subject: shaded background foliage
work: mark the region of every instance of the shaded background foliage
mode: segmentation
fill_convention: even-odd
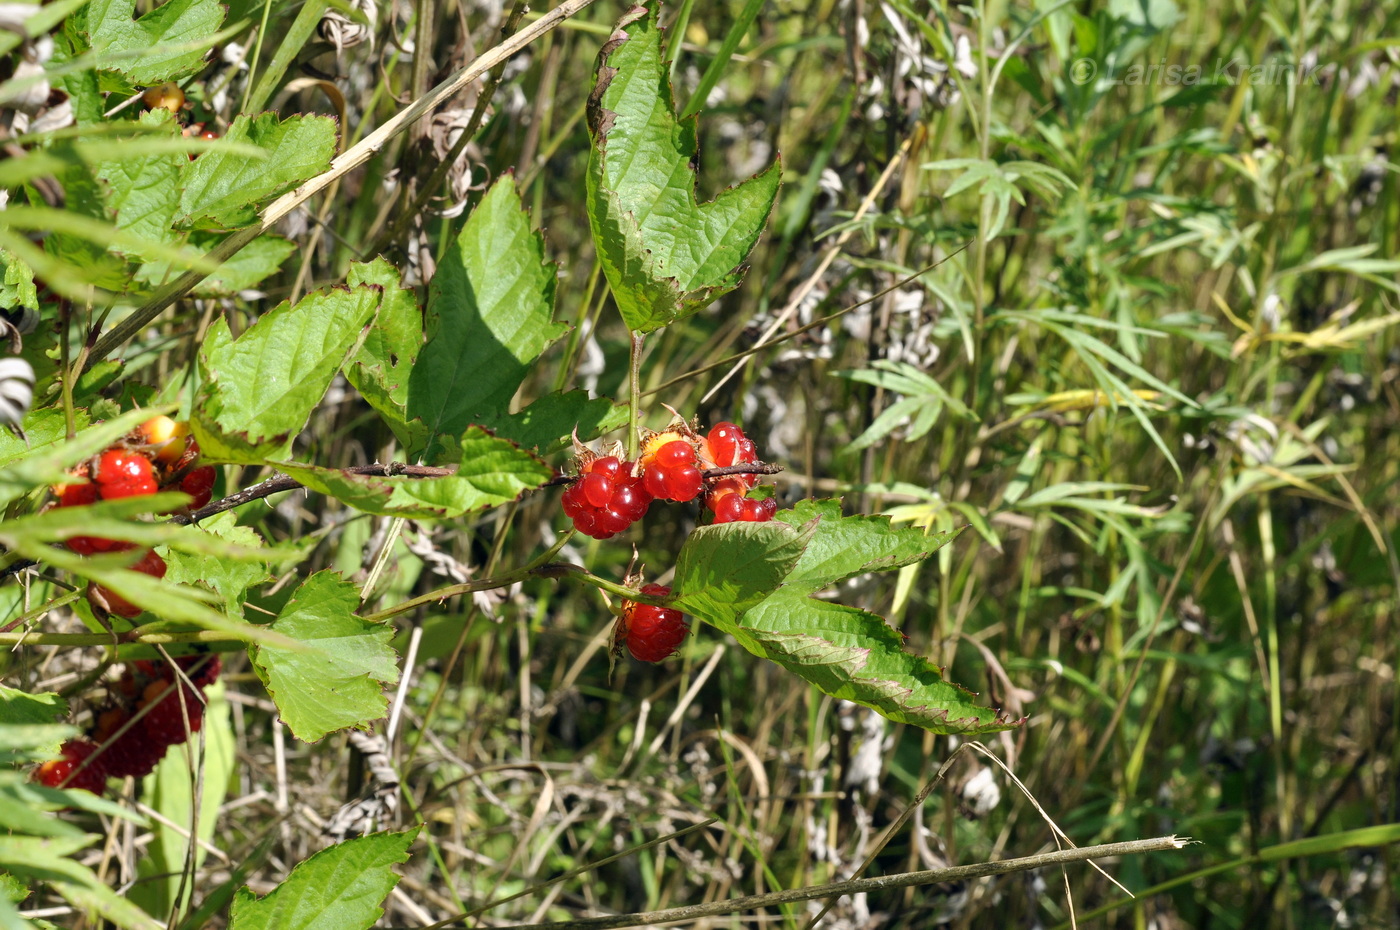
[[[842,598],[888,615],[912,646],[1029,723],[989,742],[1077,844],[1178,832],[1203,841],[1188,851],[1120,862],[1112,870],[1135,893],[1203,869],[1201,876],[1115,909],[1102,925],[1127,927],[1392,926],[1398,917],[1392,847],[1349,847],[1344,831],[1396,822],[1395,660],[1397,396],[1395,130],[1395,11],[1380,3],[1314,7],[1148,3],[931,6],[907,2],[733,2],[668,7],[676,100],[687,110],[701,89],[699,188],[704,197],[782,157],[785,189],[743,287],[653,339],[645,371],[654,427],[666,421],[661,401],[710,423],[734,417],[786,471],[777,486],[785,504],[818,495],[934,530],[972,526],[934,562],[851,584]],[[491,916],[565,919],[587,907],[641,910],[847,877],[950,750],[949,742],[831,701],[703,628],[670,665],[607,669],[601,653],[612,620],[590,590],[536,583],[414,616],[423,633],[396,762],[434,855],[415,857],[388,908],[397,924],[437,918],[712,814],[723,827],[616,863],[543,899],[525,897]],[[350,262],[384,254],[421,288],[487,180],[513,170],[559,270],[557,317],[574,327],[535,370],[524,396],[573,387],[625,397],[628,342],[599,281],[581,197],[589,149],[583,112],[594,57],[620,10],[600,3],[508,64],[489,115],[424,212],[409,210],[421,182],[470,118],[474,88],[276,230],[297,247],[268,279],[192,300],[134,341],[108,394],[192,391],[191,362],[211,316],[240,331],[282,299],[343,280]],[[300,8],[230,4],[226,23],[250,20],[186,88],[212,125],[225,129],[269,60],[298,58],[269,104],[281,111],[338,115],[348,143],[496,39],[507,10],[490,3],[390,3],[372,11],[374,41],[337,49],[319,32],[300,50],[278,45]],[[238,755],[216,844],[197,881],[212,888],[250,860],[249,884],[263,891],[319,846],[318,825],[349,793],[343,740],[301,745],[284,735],[247,666],[227,677]],[[1001,773],[966,762],[873,863],[873,874],[1029,853],[1052,844],[1038,815]],[[528,560],[560,530],[557,497],[545,491],[471,523],[416,524],[394,547],[379,585],[382,602]],[[1068,918],[1059,878],[1046,874],[842,901],[826,926],[1053,926]],[[390,522],[293,494],[239,514],[270,539],[317,547],[313,564],[365,578]],[[402,455],[354,392],[337,386],[295,449],[299,460],[340,468]],[[646,564],[663,571],[689,526],[679,511],[636,538]],[[628,546],[574,542],[564,551],[601,574],[622,574]],[[76,656],[26,657],[27,683],[61,688]],[[1080,914],[1122,894],[1084,869],[1070,874]],[[785,333],[724,382],[721,359]],[[1245,858],[1310,836],[1323,839],[1307,856]],[[112,870],[133,877],[143,840],[132,831]],[[294,583],[262,591],[249,608],[277,611]],[[737,54],[710,77],[706,70],[737,25]],[[0,590],[7,616],[24,609],[15,585]],[[230,489],[261,476],[229,468]]]

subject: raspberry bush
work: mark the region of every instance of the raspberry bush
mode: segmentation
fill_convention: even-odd
[[[1086,835],[1134,837],[1188,802],[1215,855],[1273,871],[1216,895],[1217,860],[1187,883],[1155,861],[1125,880],[1160,891],[1121,907],[1136,922],[1207,923],[1265,925],[1286,900],[1383,893],[1385,857],[1309,860],[1400,839],[1373,815],[1389,804],[1393,504],[1352,459],[1394,416],[1395,207],[1388,108],[1361,114],[1356,138],[1311,130],[1311,119],[1391,86],[1383,36],[1326,54],[1322,110],[1300,84],[1270,125],[1260,82],[1143,89],[1111,70],[1174,31],[1171,2],[1094,12],[856,4],[505,5],[123,2],[0,10],[0,311],[0,585],[0,924],[263,928],[334,902],[306,927],[405,925],[570,921],[747,893],[744,883],[817,882],[952,854],[886,833],[950,746],[987,737],[1004,760],[1055,759],[1025,783],[1055,796]],[[1043,845],[1040,825],[957,765],[941,812],[915,810],[963,858]],[[1034,885],[984,878],[947,914],[955,924],[1035,925],[1064,919]],[[1242,46],[1311,49],[1348,22],[1264,15]],[[892,926],[923,926],[943,905],[888,895],[877,904]],[[1321,748],[1290,734],[1331,712]],[[1342,615],[1366,617],[1365,634],[1327,639]],[[1163,257],[1192,249],[1172,290]],[[585,877],[571,871],[617,851],[628,855]],[[1313,255],[1300,216],[1329,230]],[[1172,110],[1171,133],[1137,120]],[[1104,118],[1115,93],[1136,105]],[[1297,796],[1312,778],[1326,803]]]

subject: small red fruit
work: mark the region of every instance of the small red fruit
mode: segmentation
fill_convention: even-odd
[[[627,648],[636,659],[647,662],[659,662],[674,654],[690,630],[681,611],[629,601],[623,603],[623,620]],[[669,587],[657,584],[646,584],[641,589],[641,593],[662,597],[667,596],[672,592]]]
[[[694,447],[687,441],[678,438],[666,441],[642,456],[645,488],[654,498],[683,502],[693,500],[703,488],[703,477],[697,465],[697,456]]]
[[[85,761],[97,751],[98,746],[85,738],[74,738],[65,742],[60,749],[61,758],[44,762],[35,770],[34,780],[49,787],[81,788],[100,795],[105,788],[107,773],[101,757],[96,758],[84,765]]]
[[[197,510],[208,504],[212,496],[212,491],[216,478],[216,469],[212,466],[202,466],[196,468],[184,476],[180,485],[180,490],[191,496],[190,509]]]
[[[143,609],[104,587],[94,584],[89,589],[90,601],[95,596],[105,602],[108,611],[130,619],[138,618]],[[148,551],[131,569],[157,578],[163,578],[167,570],[167,565],[163,558],[153,551]]]
[[[83,506],[94,503],[98,500],[99,495],[97,486],[91,482],[83,484],[68,484],[55,487],[54,491],[59,507]]]
[[[114,448],[103,453],[99,460],[95,479],[100,496],[105,500],[154,494],[158,488],[150,460],[137,453]]]
[[[631,474],[631,466],[613,455],[585,460],[581,467],[580,476],[564,493],[562,503],[565,514],[571,518],[580,532],[597,539],[606,539],[626,529],[645,514],[652,500],[652,495],[646,491],[641,479]]]

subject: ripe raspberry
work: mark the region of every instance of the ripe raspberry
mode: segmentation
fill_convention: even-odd
[[[192,499],[188,507],[192,510],[197,510],[208,504],[212,496],[212,491],[216,478],[216,469],[212,466],[202,466],[196,468],[184,476],[181,481],[179,489],[189,495]]]
[[[104,452],[100,458],[95,478],[99,494],[105,500],[154,494],[158,489],[150,460],[139,454],[121,449],[113,448]]]
[[[776,499],[753,500],[746,497],[747,485],[742,476],[727,476],[716,481],[706,496],[706,507],[715,514],[714,524],[734,522],[769,522],[777,511]]]
[[[581,467],[580,476],[563,494],[563,510],[572,520],[579,531],[593,538],[606,539],[624,530],[642,517],[650,506],[652,495],[645,489],[641,478],[632,476],[630,466],[613,455],[586,460]]]
[[[681,611],[626,600],[623,605],[623,621],[625,628],[625,643],[635,659],[647,662],[659,662],[673,655],[690,630]],[[667,597],[672,592],[669,587],[657,584],[646,584],[641,589],[643,594]]]
[[[97,485],[91,483],[84,484],[70,484],[57,486],[53,489],[57,500],[57,505],[61,507],[82,506],[95,503],[99,497]]]
[[[641,459],[645,488],[654,498],[683,502],[693,500],[703,488],[703,477],[697,465],[697,455],[694,447],[682,438],[666,438],[677,434],[667,433],[655,438],[661,439],[660,444],[648,443],[649,449],[643,452]]]
[[[729,422],[722,422],[713,427],[704,441],[706,454],[715,467],[719,467],[758,462],[755,444],[745,436],[740,428]],[[747,489],[756,486],[758,479],[757,475],[729,476],[740,479]]]
[[[95,596],[104,601],[108,611],[133,620],[142,613],[143,608],[131,603],[107,588],[94,584],[89,589],[89,597],[92,601]],[[144,556],[132,566],[132,570],[150,575],[156,578],[163,578],[167,570],[167,565],[163,558],[149,549]]]
[[[189,734],[201,730],[203,710],[202,696],[181,681],[180,686],[183,693],[183,710],[180,696],[171,680],[157,680],[148,684],[137,708],[150,707],[132,730],[139,730],[150,743],[161,747],[161,757],[166,747],[185,742],[187,737],[186,722]]]
[[[84,738],[74,738],[65,742],[60,749],[61,758],[44,762],[34,772],[34,780],[48,787],[80,788],[99,795],[104,791],[107,773],[101,757],[95,758],[84,766],[84,762],[98,750],[97,745]]]

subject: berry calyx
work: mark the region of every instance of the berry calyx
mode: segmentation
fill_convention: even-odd
[[[614,456],[585,458],[580,467],[580,476],[563,494],[563,510],[573,521],[579,531],[593,538],[606,539],[626,529],[645,514],[653,498],[643,485],[642,479],[632,475],[631,465]]]
[[[134,619],[142,613],[143,609],[110,590],[95,584],[89,586],[89,599],[104,606],[108,611],[129,619]],[[163,558],[149,549],[142,558],[132,566],[132,570],[158,578],[163,578],[167,570],[167,565]]]
[[[60,749],[61,758],[44,762],[34,772],[34,780],[48,787],[81,788],[100,795],[105,787],[107,773],[101,757],[86,761],[99,749],[96,744],[84,738],[74,738],[65,742]]]
[[[158,488],[150,460],[137,453],[113,447],[101,455],[94,478],[100,496],[106,500],[154,494]]]
[[[622,620],[624,627],[623,637],[630,653],[638,660],[652,663],[659,662],[674,654],[690,630],[681,611],[626,600],[623,605]],[[647,584],[640,589],[642,593],[662,597],[670,595],[671,588],[657,584]]]

